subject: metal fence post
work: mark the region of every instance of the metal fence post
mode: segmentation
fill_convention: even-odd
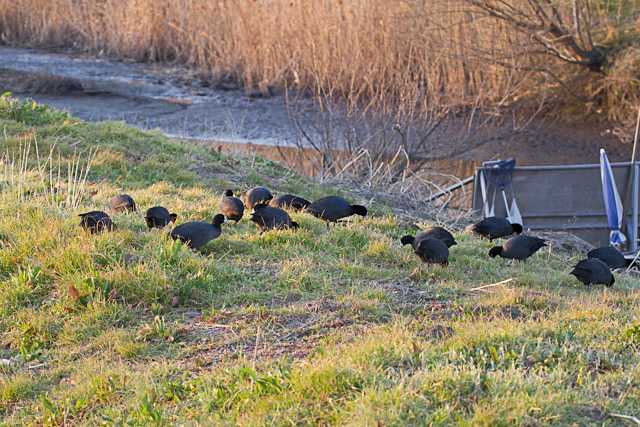
[[[638,191],[640,168],[640,163],[635,163],[633,166],[632,196],[632,206],[631,208],[632,212],[632,216],[630,224],[631,228],[629,231],[629,237],[631,241],[630,248],[634,255],[637,253],[638,249],[638,203]]]

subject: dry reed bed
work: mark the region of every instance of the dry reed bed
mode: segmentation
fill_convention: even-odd
[[[323,99],[339,97],[350,105],[411,116],[417,112],[423,115],[436,114],[444,108],[467,106],[500,105],[542,92],[549,86],[562,87],[547,71],[551,68],[555,77],[570,69],[571,74],[581,70],[563,64],[546,56],[524,54],[529,39],[506,22],[481,16],[470,0],[273,0],[269,1],[221,0],[216,1],[178,0],[0,0],[0,41],[82,48],[98,53],[150,61],[174,61],[194,66],[204,74],[215,79],[230,78],[266,91],[271,87],[293,87],[307,91]],[[604,40],[610,36],[609,30],[621,22],[620,16],[640,7],[638,0],[614,1],[593,2],[594,21],[599,27],[593,34]],[[628,92],[615,87],[608,91],[625,97]],[[567,13],[571,15],[571,1],[565,0]],[[515,6],[527,4],[525,0],[513,0]],[[629,79],[637,78],[637,69],[633,69]],[[597,85],[590,90],[598,92],[601,86]],[[606,81],[608,85],[621,83]]]
[[[107,54],[144,60],[176,61],[193,65],[217,78],[235,78],[249,86],[265,89],[270,86],[292,85],[322,96],[345,95],[352,105],[363,104],[377,108],[429,111],[434,104],[475,102],[478,96],[492,98],[503,94],[514,85],[514,76],[497,66],[478,66],[474,62],[472,44],[476,43],[487,48],[505,49],[513,43],[515,35],[504,25],[474,22],[458,0],[411,1],[406,0],[296,1],[246,1],[224,0],[213,2],[189,0],[23,0],[19,2],[0,0],[0,26],[5,40],[80,47]],[[520,59],[514,56],[505,60],[515,64]]]

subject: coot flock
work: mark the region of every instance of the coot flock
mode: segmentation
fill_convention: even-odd
[[[244,200],[235,196],[232,190],[226,190],[221,197],[218,208],[221,213],[215,215],[211,221],[190,221],[175,226],[169,234],[173,240],[179,240],[196,251],[220,236],[225,221],[239,222],[243,217],[246,208],[251,211],[250,220],[256,224],[261,234],[270,230],[299,229],[299,224],[291,219],[287,209],[310,214],[326,222],[327,227],[353,215],[367,216],[368,211],[365,206],[354,204],[339,196],[327,196],[311,202],[299,196],[286,194],[275,197],[270,190],[264,187],[255,187],[245,192]],[[488,254],[491,258],[499,257],[524,262],[548,244],[544,239],[524,234],[522,225],[509,222],[506,218],[489,217],[467,227],[467,231],[477,236],[490,240],[506,238],[504,242],[491,248]],[[601,247],[588,252],[587,257],[576,264],[569,273],[586,285],[599,284],[611,287],[616,281],[611,271],[628,267],[631,263],[614,247]],[[449,263],[449,249],[458,244],[451,232],[442,227],[431,227],[414,236],[406,235],[400,238],[402,245],[411,245],[416,255],[426,264],[436,264],[446,267]],[[81,214],[80,226],[92,234],[115,230],[116,226],[106,212],[96,210]],[[146,211],[144,218],[149,229],[161,229],[177,221],[178,215],[161,206],[153,206]],[[117,213],[128,213],[137,212],[137,206],[131,195],[119,194],[110,199],[110,211]]]

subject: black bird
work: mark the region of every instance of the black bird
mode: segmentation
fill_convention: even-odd
[[[617,249],[612,246],[607,246],[594,249],[588,252],[587,255],[588,258],[593,258],[598,259],[604,262],[611,270],[625,268],[629,266],[632,262],[632,260],[627,260]]]
[[[510,236],[515,233],[517,234],[521,234],[523,230],[522,225],[516,223],[512,224],[505,218],[495,217],[488,217],[475,224],[470,225],[467,229],[468,230],[475,234],[488,239],[492,241],[493,239]]]
[[[421,240],[428,239],[436,239],[442,241],[448,248],[452,246],[457,244],[452,234],[445,229],[441,227],[433,227],[419,233],[415,236],[407,235],[401,238],[402,245],[410,244],[414,244],[418,245]]]
[[[311,202],[301,197],[289,194],[285,194],[276,197],[271,200],[270,206],[274,207],[283,208],[292,208],[295,210],[302,210],[308,207],[311,203]]]
[[[615,279],[606,263],[596,258],[591,258],[579,261],[570,273],[570,274],[575,276],[579,281],[586,285],[595,284],[603,284],[609,287],[615,283]]]
[[[427,229],[416,236],[416,239],[421,238],[434,238],[442,241],[449,249],[451,246],[458,245],[453,235],[449,231],[442,227],[436,226]]]
[[[288,213],[282,209],[269,206],[265,204],[260,204],[255,207],[250,220],[258,225],[257,226],[261,229],[261,234],[267,230],[276,229],[286,229],[291,228],[296,229],[300,226],[296,222],[292,221]]]
[[[146,223],[149,229],[157,228],[161,229],[170,223],[175,223],[177,218],[177,214],[171,213],[165,208],[161,206],[157,206],[150,208],[146,211],[145,218]]]
[[[367,214],[367,210],[364,206],[358,205],[353,205],[343,198],[338,196],[329,196],[316,200],[305,209],[314,216],[324,220],[327,222],[327,226],[332,222],[336,222],[340,219],[356,214],[365,217]]]
[[[256,205],[263,204],[268,204],[273,197],[272,193],[266,188],[262,187],[256,187],[251,189],[247,192],[245,196],[246,202],[246,206],[250,209],[254,209]]]
[[[81,219],[80,226],[93,234],[100,233],[106,230],[111,231],[115,229],[115,225],[112,223],[111,219],[108,214],[102,211],[91,211],[78,215]]]
[[[221,226],[225,220],[224,215],[218,214],[214,216],[213,221],[209,223],[202,221],[193,221],[182,224],[174,228],[171,233],[172,240],[179,240],[193,249],[198,249],[220,236],[222,230]]]
[[[242,219],[244,212],[244,206],[243,202],[239,198],[235,197],[232,190],[226,190],[223,195],[219,204],[219,208],[220,210],[228,220],[232,220],[238,223]]]
[[[405,236],[401,238],[401,243],[404,245],[411,244],[416,254],[420,257],[423,262],[431,264],[439,264],[444,266],[448,265],[448,261],[449,251],[447,245],[440,239],[426,237],[420,234],[415,238],[412,236]]]
[[[499,256],[503,258],[524,261],[536,252],[542,247],[547,246],[545,240],[536,237],[523,235],[519,235],[509,239],[501,246],[496,246],[490,249],[489,256],[494,257]]]
[[[115,212],[133,212],[137,211],[137,208],[134,199],[130,196],[126,194],[120,194],[111,198],[110,203],[111,210]]]

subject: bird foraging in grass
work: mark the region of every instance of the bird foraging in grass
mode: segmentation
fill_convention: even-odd
[[[498,238],[507,237],[513,235],[514,233],[518,235],[522,233],[523,229],[522,225],[516,223],[512,224],[506,218],[494,217],[488,217],[480,221],[467,227],[467,230],[474,234],[490,240],[491,241]]]
[[[457,243],[453,235],[447,230],[442,227],[435,226],[427,229],[417,234],[415,238],[411,236],[406,236],[402,239],[410,239],[420,240],[424,239],[429,238],[440,240],[449,248],[457,244]]]
[[[219,206],[220,211],[223,213],[227,220],[231,220],[236,222],[236,224],[242,219],[244,212],[244,205],[242,201],[237,197],[235,197],[232,190],[225,190],[224,194],[220,201]]]
[[[587,255],[588,258],[593,258],[598,259],[604,262],[611,270],[627,268],[632,262],[632,260],[627,260],[615,247],[611,246],[607,246],[594,249],[588,252]]]
[[[276,197],[271,200],[269,204],[270,206],[284,209],[289,208],[299,211],[304,209],[311,204],[311,202],[301,197],[289,194],[285,194]]]
[[[78,215],[81,219],[80,226],[84,229],[91,232],[93,234],[100,233],[104,231],[111,231],[115,229],[115,226],[112,221],[108,214],[102,211],[92,211]]]
[[[413,247],[414,251],[422,261],[428,264],[438,264],[444,266],[448,266],[448,261],[449,251],[447,245],[442,241],[438,239],[426,237],[422,235],[415,237],[407,235],[401,238],[401,243],[405,245],[409,244]]]
[[[518,235],[508,240],[501,246],[495,246],[489,250],[489,256],[493,258],[499,256],[503,258],[523,261],[531,256],[541,248],[547,246],[545,240],[534,236]]]
[[[179,240],[193,249],[198,249],[220,236],[222,232],[221,226],[225,221],[224,215],[220,214],[216,214],[211,223],[200,221],[193,221],[182,224],[174,228],[171,233],[172,240]]]
[[[299,228],[298,223],[292,221],[288,213],[282,209],[269,206],[265,204],[260,204],[255,207],[250,220],[255,223],[261,230],[261,234],[268,230],[277,229],[295,229]]]
[[[354,215],[366,216],[368,212],[365,206],[357,205],[353,205],[343,198],[338,196],[329,196],[317,200],[307,206],[306,210],[314,216],[327,222],[327,227],[330,223],[334,223],[341,219]]]
[[[597,284],[602,284],[610,287],[615,283],[615,279],[608,265],[599,259],[595,258],[589,258],[579,261],[574,267],[570,273],[570,274],[574,276],[581,282],[586,285]]]
[[[145,214],[145,221],[149,229],[157,228],[161,229],[170,223],[174,223],[177,219],[177,214],[171,213],[165,208],[161,206],[155,206],[147,210]]]
[[[263,187],[255,187],[247,191],[245,196],[246,206],[250,209],[254,209],[256,205],[263,204],[267,204],[273,199],[273,195],[267,188]]]
[[[133,198],[126,194],[121,194],[113,197],[110,201],[110,207],[113,212],[136,212],[137,210],[136,204]]]

